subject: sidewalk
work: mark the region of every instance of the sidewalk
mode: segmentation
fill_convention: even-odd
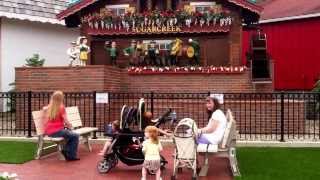
[[[35,179],[44,180],[107,180],[140,180],[141,176],[141,166],[134,166],[130,167],[123,164],[119,161],[118,165],[107,174],[99,174],[96,169],[96,165],[100,158],[97,154],[102,146],[103,145],[95,144],[93,146],[93,152],[89,153],[81,144],[79,147],[79,153],[80,161],[72,162],[59,161],[56,154],[53,154],[41,160],[36,160],[20,165],[0,164],[0,171],[7,171],[11,173],[17,173],[20,180],[37,180]],[[227,159],[213,157],[210,161],[211,165],[209,170],[208,177],[198,178],[201,180],[232,180],[232,178]],[[169,180],[172,174],[173,164],[172,166],[173,160],[172,156],[173,152],[173,148],[169,147],[164,150],[163,154],[169,162],[166,167],[166,168],[162,173],[163,180]],[[191,179],[191,170],[183,170],[183,172],[178,175],[178,179]],[[149,176],[148,179],[154,179],[153,177]]]

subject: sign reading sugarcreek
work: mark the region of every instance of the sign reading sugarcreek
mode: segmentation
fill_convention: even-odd
[[[138,33],[152,33],[169,32],[180,32],[182,31],[180,27],[178,26],[164,26],[160,27],[156,26],[149,26],[145,27],[136,27],[132,29],[133,32]]]

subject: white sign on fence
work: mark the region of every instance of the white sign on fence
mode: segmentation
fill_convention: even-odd
[[[224,95],[222,94],[210,94],[210,98],[211,97],[218,99],[219,103],[222,104],[224,103]]]
[[[109,97],[108,93],[96,93],[96,103],[103,103],[108,104],[109,101]]]

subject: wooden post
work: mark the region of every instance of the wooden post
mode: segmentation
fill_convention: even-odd
[[[142,0],[135,0],[137,1],[136,4],[136,12],[139,13],[141,12],[141,2],[140,1]]]
[[[152,1],[154,0],[147,0],[147,7],[148,11],[151,11],[153,6],[153,2]]]
[[[166,5],[166,9],[168,10],[172,10],[172,0],[167,0]]]
[[[181,1],[180,0],[176,0],[176,7],[177,9],[181,9],[182,7],[181,3],[180,5]]]

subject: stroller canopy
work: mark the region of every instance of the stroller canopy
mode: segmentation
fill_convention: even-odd
[[[195,137],[197,135],[197,131],[198,129],[196,123],[193,119],[189,118],[183,118],[185,119],[181,119],[176,127],[175,126],[174,135],[176,137],[182,137],[186,138],[191,137]]]
[[[138,126],[139,131],[142,131],[145,127],[144,116],[143,116],[145,112],[145,102],[143,98],[140,98],[140,99],[138,103],[138,108],[130,107],[126,105],[123,106],[121,111],[120,120],[120,129],[122,130],[124,129],[128,129],[130,125],[134,124]]]

